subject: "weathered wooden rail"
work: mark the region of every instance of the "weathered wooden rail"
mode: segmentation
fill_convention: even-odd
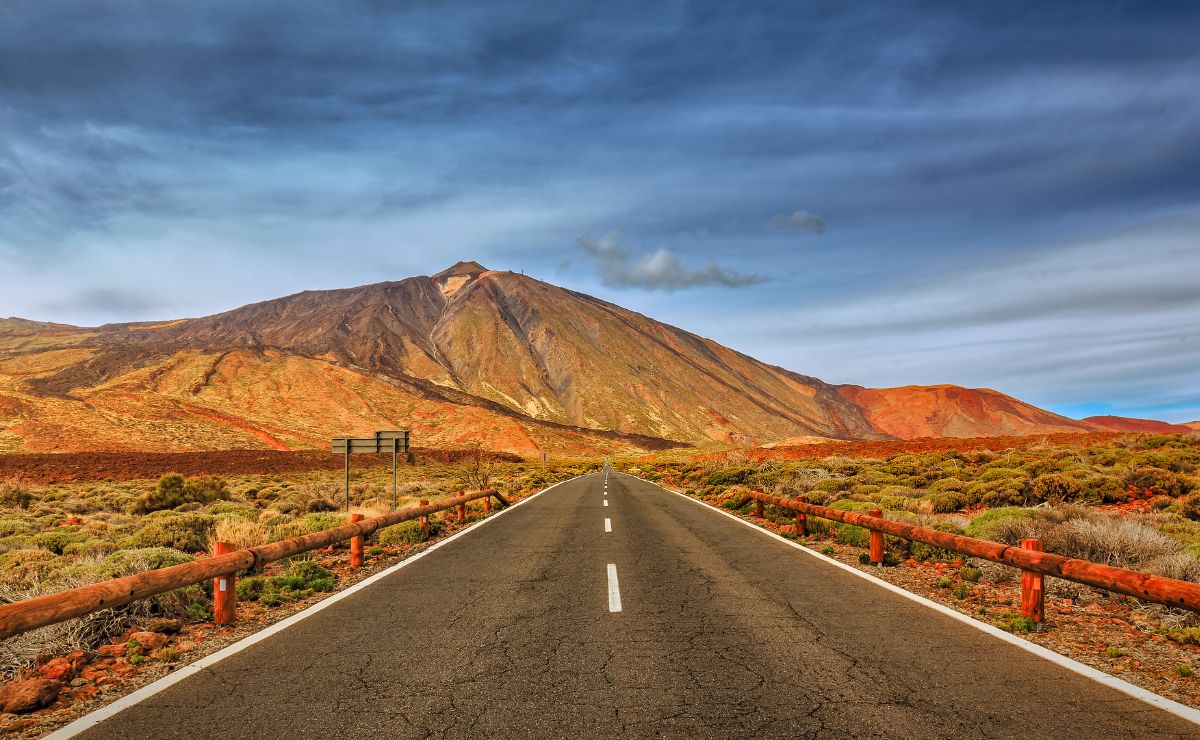
[[[424,500],[419,505],[368,519],[357,517],[349,524],[289,539],[244,549],[234,549],[226,543],[219,543],[213,556],[174,566],[149,571],[21,601],[0,605],[0,640],[38,628],[214,579],[214,620],[218,623],[230,623],[235,616],[234,573],[250,570],[257,570],[267,563],[350,540],[352,566],[362,565],[362,540],[383,527],[418,519],[428,533],[428,518],[431,514],[455,508],[459,522],[465,517],[465,503],[483,498],[489,512],[493,496],[504,506],[509,502],[496,491],[491,489],[457,496],[430,504]]]
[[[881,509],[873,509],[867,514],[840,510],[758,492],[750,492],[732,504],[732,508],[740,509],[752,500],[756,502],[756,514],[762,518],[764,504],[796,512],[796,532],[806,534],[806,519],[809,515],[865,528],[871,531],[870,556],[871,563],[882,564],[884,551],[883,535],[889,535],[969,556],[1015,567],[1022,571],[1022,614],[1036,622],[1042,622],[1044,597],[1043,576],[1051,576],[1148,601],[1200,612],[1200,584],[1043,552],[1041,540],[1024,540],[1021,547],[955,534],[884,518]]]

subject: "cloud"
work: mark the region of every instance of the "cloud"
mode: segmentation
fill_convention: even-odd
[[[75,292],[70,298],[44,303],[44,309],[51,312],[80,311],[107,316],[137,314],[144,314],[148,311],[164,308],[165,304],[160,300],[142,290],[126,288],[109,288],[102,287],[85,289]]]
[[[636,288],[671,291],[704,286],[739,288],[766,282],[768,278],[754,274],[739,274],[710,261],[703,269],[691,269],[685,266],[675,254],[663,248],[635,258],[620,243],[615,233],[596,239],[585,236],[579,239],[580,248],[590,257],[603,284],[615,288]]]
[[[805,230],[818,234],[824,233],[826,226],[825,222],[820,216],[804,210],[798,210],[789,215],[778,214],[772,218],[772,227],[777,231]]]

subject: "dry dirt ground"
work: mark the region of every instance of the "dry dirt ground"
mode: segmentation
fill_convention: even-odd
[[[124,481],[156,478],[166,473],[175,472],[188,476],[211,474],[230,475],[253,474],[274,474],[343,469],[344,457],[324,451],[223,450],[225,451],[155,453],[109,452],[0,454],[0,479],[16,479],[30,483],[65,483],[83,481]],[[465,459],[470,453],[464,450],[414,449],[414,455],[427,462],[450,463]],[[390,455],[355,455],[352,460],[352,468],[390,466]],[[489,453],[493,459],[518,462],[520,457],[505,453]]]

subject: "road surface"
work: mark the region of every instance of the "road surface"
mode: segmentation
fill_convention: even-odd
[[[1195,737],[1198,727],[883,589],[687,500],[629,476],[594,474],[559,486],[349,597],[116,715],[84,734],[96,738],[493,737],[497,738],[656,737],[699,738],[900,737],[906,738]]]

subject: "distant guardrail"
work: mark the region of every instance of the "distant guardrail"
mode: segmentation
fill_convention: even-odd
[[[232,623],[236,618],[235,574],[243,571],[258,570],[267,563],[351,540],[351,567],[361,567],[363,539],[382,528],[411,520],[420,520],[428,533],[427,516],[456,507],[458,521],[465,519],[465,504],[483,498],[486,511],[491,511],[491,499],[495,498],[504,506],[509,502],[494,489],[462,494],[433,503],[422,500],[421,505],[370,518],[354,515],[350,524],[251,548],[235,549],[227,543],[216,543],[216,553],[211,557],[6,604],[0,606],[0,640],[36,629],[214,579],[214,621],[218,624]]]
[[[884,556],[884,534],[889,535],[969,556],[1015,567],[1022,571],[1022,615],[1040,624],[1044,618],[1044,576],[1051,576],[1148,601],[1200,612],[1200,584],[1150,574],[1045,552],[1041,540],[1023,539],[1021,547],[955,534],[885,518],[881,509],[875,508],[864,514],[821,506],[802,501],[751,491],[733,503],[731,508],[740,509],[752,500],[756,502],[756,516],[764,517],[763,504],[797,512],[796,529],[798,534],[807,534],[806,516],[813,516],[865,528],[871,532],[869,559],[872,563],[881,564]]]

